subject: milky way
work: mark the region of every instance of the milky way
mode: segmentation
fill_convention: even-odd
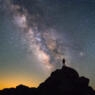
[[[28,51],[27,57],[29,56],[31,59],[31,55],[34,54],[34,55],[37,59],[39,61],[39,65],[43,68],[50,71],[54,69],[62,67],[62,59],[65,57],[67,61],[68,65],[70,62],[70,57],[73,55],[70,55],[71,50],[73,45],[70,43],[65,42],[68,41],[68,37],[67,39],[63,34],[61,35],[59,30],[55,27],[52,25],[51,21],[48,20],[51,18],[45,17],[43,8],[40,5],[40,1],[36,1],[38,0],[31,2],[33,3],[31,8],[26,6],[24,2],[24,6],[22,1],[18,1],[12,0],[9,2],[5,0],[7,4],[5,4],[9,7],[5,9],[9,11],[7,12],[11,14],[11,19],[14,25],[17,26],[18,29],[20,29],[19,32],[22,32],[23,36],[23,42],[26,42],[27,46],[27,53]],[[84,55],[82,51],[81,53],[79,49],[79,55],[82,56]],[[74,48],[76,48],[75,45]],[[64,31],[63,32],[64,34]]]
[[[44,18],[38,13],[36,13],[30,14],[27,9],[26,9],[22,6],[18,5],[20,4],[15,4],[8,2],[6,3],[10,4],[9,10],[11,15],[12,15],[12,20],[15,26],[16,26],[21,30],[18,32],[21,32],[25,34],[23,38],[26,38],[22,41],[26,41],[27,43],[27,52],[29,52],[29,56],[28,54],[26,55],[31,57],[31,53],[33,53],[35,57],[36,57],[38,61],[39,59],[39,65],[43,67],[43,68],[47,70],[51,70],[57,67],[58,67],[58,68],[62,66],[61,60],[65,57],[64,54],[64,50],[63,43],[61,38],[62,38],[60,34],[57,33],[59,32],[55,29],[51,27],[47,27],[46,22],[44,22]]]

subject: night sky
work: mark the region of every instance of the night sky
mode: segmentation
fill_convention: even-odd
[[[95,35],[95,0],[0,0],[0,89],[12,87],[14,87],[20,84],[22,84],[26,85],[30,87],[36,87],[42,82],[49,76],[51,72],[62,67],[62,63],[61,62],[64,57],[65,57],[67,66],[68,66],[72,67],[78,71],[81,76],[85,76],[89,78],[90,80],[90,84],[95,90]]]

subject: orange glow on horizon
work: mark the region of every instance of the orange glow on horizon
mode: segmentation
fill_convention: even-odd
[[[38,83],[34,83],[26,82],[22,82],[18,81],[20,82],[12,82],[8,83],[4,82],[5,83],[0,83],[0,90],[4,89],[5,88],[14,88],[19,85],[21,84],[29,87],[38,87]]]
[[[29,87],[39,87],[37,86],[41,83],[39,81],[34,79],[33,80],[26,78],[21,77],[23,78],[19,77],[21,78],[15,78],[15,76],[13,79],[9,78],[1,79],[0,82],[0,90],[4,89],[5,88],[14,88],[19,85],[21,84]]]

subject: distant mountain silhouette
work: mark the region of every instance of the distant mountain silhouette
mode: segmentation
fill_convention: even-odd
[[[64,65],[63,65],[62,69],[57,70],[51,73],[50,77],[49,78],[44,81],[46,82],[41,83],[38,88],[30,88],[26,86],[22,85],[20,85],[15,88],[5,89],[1,91],[0,90],[0,95],[95,95],[95,91],[89,86],[89,79],[84,77],[80,77],[78,73],[73,69]]]

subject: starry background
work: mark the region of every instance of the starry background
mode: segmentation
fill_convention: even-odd
[[[64,56],[67,62],[66,64],[72,67],[78,71],[80,75],[88,77],[90,80],[90,84],[95,90],[95,49],[94,51],[95,45],[95,1],[93,0],[0,0],[0,89],[6,88],[9,87],[14,87],[20,84],[23,84],[32,87],[36,87],[49,76],[52,71],[54,70],[62,67],[61,61]]]

